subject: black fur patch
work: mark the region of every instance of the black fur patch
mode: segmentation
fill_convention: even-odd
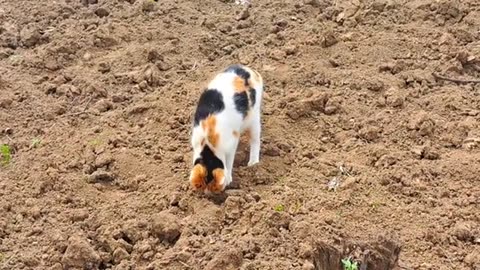
[[[198,126],[200,121],[207,118],[211,114],[219,113],[225,109],[225,105],[223,99],[223,97],[221,93],[215,89],[206,89],[201,95],[199,99],[195,113],[194,120],[194,126]]]
[[[205,166],[207,170],[207,175],[206,184],[208,184],[214,180],[213,171],[216,169],[221,168],[219,169],[224,169],[224,165],[220,159],[216,157],[212,150],[207,146],[209,145],[205,145],[205,146],[200,154],[200,158],[196,159],[194,165],[199,164],[199,163]]]
[[[253,108],[255,104],[256,100],[256,90],[254,88],[250,88],[249,90],[251,102],[251,107]]]
[[[235,93],[233,99],[234,99],[234,103],[237,111],[241,113],[244,116],[242,117],[246,117],[249,109],[249,101],[248,97],[247,92],[242,92],[238,93]]]
[[[248,81],[250,78],[251,74],[240,65],[236,64],[228,67],[225,71],[225,72],[229,72],[233,71],[235,74],[243,79],[245,83],[245,86],[248,86]]]

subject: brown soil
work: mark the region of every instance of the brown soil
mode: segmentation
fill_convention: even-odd
[[[248,10],[232,1],[208,0],[100,0],[18,1],[0,0],[0,142],[11,146],[12,158],[8,165],[0,167],[0,269],[340,269],[340,259],[350,257],[363,262],[361,269],[479,269],[480,253],[480,84],[458,84],[433,77],[432,72],[453,78],[480,79],[480,2],[476,0],[362,0],[348,1],[316,0],[296,1],[252,0]],[[202,87],[218,71],[235,62],[245,63],[260,71],[266,83],[263,123],[261,163],[247,168],[248,148],[244,142],[238,153],[234,175],[235,185],[222,196],[211,198],[193,193],[187,184],[191,160],[189,140],[192,113]]]

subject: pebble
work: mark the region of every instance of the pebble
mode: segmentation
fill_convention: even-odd
[[[111,13],[105,8],[101,7],[97,9],[96,8],[95,13],[96,15],[101,18],[104,17],[108,16]]]
[[[109,172],[101,170],[98,170],[94,172],[88,177],[88,182],[91,183],[106,182],[110,182],[114,180],[115,178],[113,174]]]

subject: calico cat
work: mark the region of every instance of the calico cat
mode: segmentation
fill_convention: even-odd
[[[190,173],[190,183],[194,190],[201,190],[205,192],[222,192],[232,181],[232,173],[235,155],[241,134],[248,133],[250,140],[250,153],[248,167],[259,162],[260,155],[261,115],[261,104],[264,85],[261,75],[254,70],[246,66],[236,64],[228,67],[213,78],[200,96],[197,105],[194,116],[191,142],[193,150],[193,167]]]

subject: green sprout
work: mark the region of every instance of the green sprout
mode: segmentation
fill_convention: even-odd
[[[11,151],[10,146],[6,144],[2,144],[1,146],[0,144],[0,148],[1,162],[3,165],[7,165],[10,163],[11,157]]]
[[[92,140],[88,143],[92,146],[97,146],[101,145],[102,142],[98,139],[94,139]]]
[[[37,138],[34,138],[32,141],[31,148],[36,148],[41,142],[41,140]]]
[[[278,206],[277,204],[274,208],[275,211],[280,212],[284,211],[285,209],[284,205],[280,204]]]
[[[358,270],[358,263],[356,262],[352,262],[350,258],[345,258],[347,259],[342,259],[341,261],[343,265],[343,269],[346,270]]]

